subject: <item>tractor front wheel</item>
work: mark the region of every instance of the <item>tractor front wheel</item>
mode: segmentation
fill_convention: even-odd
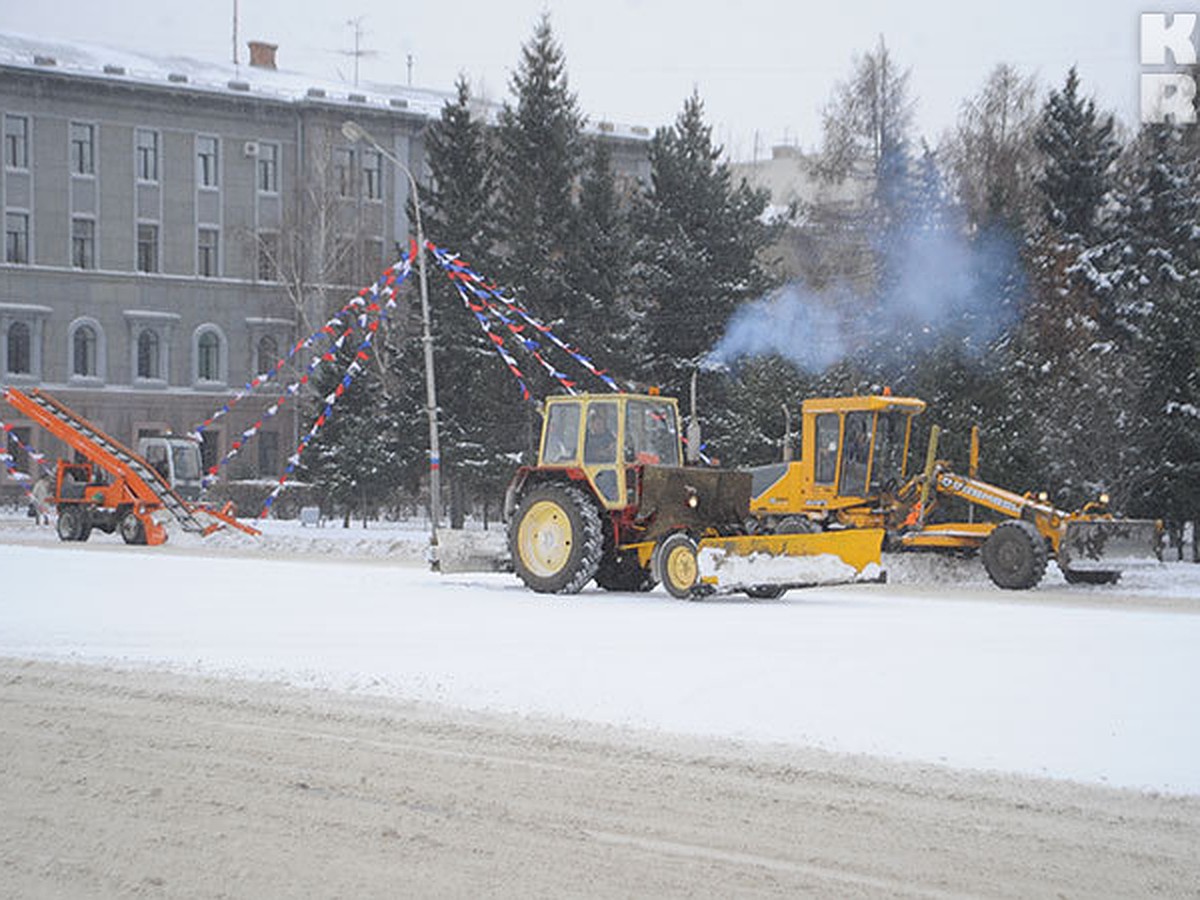
[[[991,580],[1000,588],[1018,590],[1033,588],[1040,582],[1044,574],[1048,557],[1045,540],[1033,524],[1022,520],[1012,520],[1000,524],[993,530],[984,543],[981,550],[982,561]]]
[[[681,599],[699,599],[702,595],[700,583],[697,543],[687,534],[682,532],[676,532],[664,538],[656,549],[655,560],[655,568],[657,577],[672,596]]]
[[[510,529],[510,551],[515,571],[528,588],[541,593],[577,593],[594,577],[599,566],[603,548],[603,539],[599,511],[584,492],[572,486],[551,483],[534,487],[521,500]]]

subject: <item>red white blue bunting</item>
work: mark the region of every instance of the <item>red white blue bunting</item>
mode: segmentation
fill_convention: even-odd
[[[369,362],[374,338],[382,324],[388,320],[390,311],[395,308],[398,290],[410,273],[412,260],[417,249],[415,242],[410,242],[409,254],[388,268],[375,284],[365,289],[349,304],[355,313],[353,325],[342,334],[331,348],[310,366],[301,382],[306,382],[318,363],[335,359],[338,351],[355,326],[364,334],[363,338],[336,388],[324,398],[325,405],[310,429],[302,438],[294,453],[288,458],[286,467],[277,484],[265,501],[258,518],[265,518],[288,480],[298,467],[302,455],[313,439],[333,414],[335,405]],[[261,421],[251,428],[256,434]]]
[[[506,349],[502,337],[492,330],[488,314],[505,326],[521,348],[530,354],[569,393],[575,393],[577,382],[546,359],[540,337],[557,347],[614,391],[620,391],[620,387],[607,371],[599,368],[577,348],[559,338],[550,327],[534,317],[518,303],[505,295],[497,285],[486,280],[456,254],[427,241],[426,246],[432,253],[495,348],[517,379],[524,399],[529,400],[531,396],[516,361]]]
[[[11,479],[20,486],[31,503],[37,502],[33,496],[31,486],[34,480],[33,476],[16,468],[14,457],[8,452],[8,440],[13,441],[44,474],[52,478],[56,476],[56,472],[46,461],[46,456],[20,440],[15,431],[16,426],[0,421],[0,431],[8,437],[0,445],[0,460]]]

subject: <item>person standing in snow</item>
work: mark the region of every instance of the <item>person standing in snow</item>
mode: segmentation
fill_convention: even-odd
[[[37,525],[49,525],[49,509],[47,500],[51,492],[50,477],[44,474],[37,479],[31,490],[32,507]]]

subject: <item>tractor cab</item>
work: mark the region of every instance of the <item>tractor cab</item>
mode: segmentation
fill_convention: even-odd
[[[857,525],[870,524],[856,520],[863,514],[869,515],[870,501],[897,490],[908,479],[907,461],[911,442],[913,417],[923,411],[926,403],[914,398],[873,395],[853,397],[809,399],[802,406],[802,451],[800,461],[761,467],[755,469],[751,512],[760,517],[792,514],[801,509],[810,515],[824,517],[833,514],[854,518]]]
[[[203,472],[200,443],[194,437],[167,434],[141,437],[138,442],[138,452],[185,500],[194,501],[199,497]]]
[[[623,394],[554,396],[547,399],[537,468],[570,470],[583,474],[606,509],[620,509],[636,503],[636,478],[633,473],[640,466],[677,467],[681,465],[681,446],[678,408],[674,398]]]

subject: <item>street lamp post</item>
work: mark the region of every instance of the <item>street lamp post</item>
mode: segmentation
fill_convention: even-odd
[[[408,179],[414,208],[417,237],[418,269],[423,331],[422,339],[423,345],[427,403],[426,408],[429,426],[431,538],[433,544],[437,544],[437,530],[440,524],[440,448],[437,415],[437,405],[426,267],[425,240],[422,225],[418,187],[412,171],[394,155],[386,149],[356,122],[348,120],[342,124],[341,131],[344,137],[353,142],[362,141],[370,145],[402,172]]]

